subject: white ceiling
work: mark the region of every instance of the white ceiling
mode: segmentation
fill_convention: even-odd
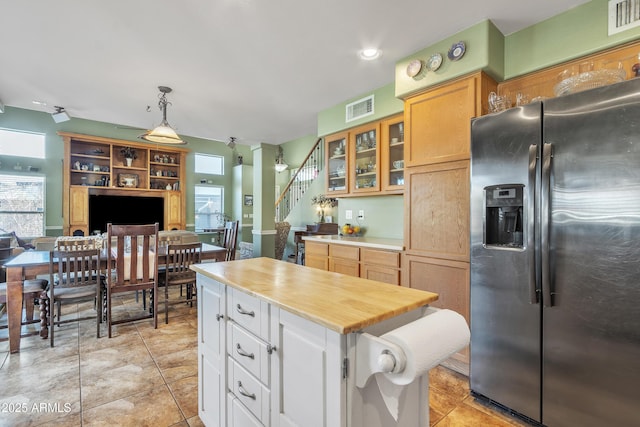
[[[239,143],[252,144],[260,142],[277,144],[317,132],[317,112],[393,82],[396,61],[486,19],[491,19],[504,34],[509,34],[583,3],[587,0],[526,1],[522,0],[468,0],[446,1],[422,0],[269,0],[30,0],[26,1],[4,1],[0,10],[0,26],[3,35],[0,44],[0,100],[7,106],[52,112],[55,106],[63,106],[72,117],[143,128],[155,127],[162,118],[157,105],[158,85],[173,87],[167,114],[169,123],[182,135],[225,141],[231,136],[237,137]],[[358,51],[367,47],[379,47],[383,52],[381,59],[365,62],[358,58]],[[46,108],[33,105],[33,100],[47,102]]]

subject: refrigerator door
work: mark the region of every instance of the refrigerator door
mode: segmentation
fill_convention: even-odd
[[[541,103],[536,103],[476,119],[472,123],[471,170],[471,290],[471,313],[470,384],[471,390],[510,408],[534,420],[540,420],[540,354],[541,306],[537,302],[535,255],[534,193],[540,170],[539,162],[541,134]]]
[[[548,236],[549,246],[549,273],[543,277],[544,308],[543,313],[543,405],[542,422],[549,427],[564,426],[640,426],[640,413],[638,407],[638,388],[640,378],[640,78],[614,85],[546,101],[543,132],[545,147],[551,148],[550,169],[542,172],[542,180],[549,179],[550,191],[547,195],[550,211],[542,216],[549,218]]]

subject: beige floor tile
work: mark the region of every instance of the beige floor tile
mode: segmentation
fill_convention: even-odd
[[[161,386],[165,385],[162,377],[153,361],[140,364],[131,363],[120,367],[106,369],[94,375],[82,375],[82,386],[81,390],[83,410],[101,405],[113,400],[125,398],[139,392],[148,392]]]
[[[204,424],[197,415],[193,417],[188,419],[187,420],[189,427],[204,427]]]
[[[183,421],[184,419],[167,386],[163,384],[161,386],[120,399],[83,411],[83,427],[105,426],[134,427],[153,427],[170,426]]]
[[[198,390],[197,388],[198,384],[197,372],[196,375],[179,380],[168,384],[170,389],[182,412],[185,418],[190,418],[198,415]]]

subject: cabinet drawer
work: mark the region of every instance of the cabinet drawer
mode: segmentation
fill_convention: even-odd
[[[264,386],[254,377],[233,360],[229,360],[229,365],[231,369],[229,388],[238,400],[255,416],[265,425],[269,425],[270,403],[270,390]]]
[[[359,247],[340,245],[329,245],[329,257],[337,257],[350,260],[359,261],[360,257],[360,249]]]
[[[363,263],[370,264],[387,266],[396,268],[400,267],[400,252],[393,252],[378,250],[363,248],[362,251],[362,259]]]
[[[230,392],[227,399],[228,403],[228,427],[263,427],[264,425],[250,413],[248,409],[244,407],[240,401]]]
[[[257,298],[231,287],[231,298],[228,300],[230,304],[227,308],[227,315],[238,324],[257,336],[267,341],[269,338],[269,308],[267,303]]]
[[[269,386],[269,357],[266,343],[237,326],[234,322],[228,322],[229,328],[227,336],[228,338],[228,354],[238,363],[261,381],[264,385]]]
[[[379,266],[367,265],[363,265],[361,272],[361,277],[364,278],[394,285],[400,285],[400,270],[393,268]]]
[[[311,255],[324,256],[328,256],[328,244],[315,242],[305,241],[305,256]]]

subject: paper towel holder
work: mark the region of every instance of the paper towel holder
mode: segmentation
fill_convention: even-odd
[[[356,369],[355,367],[356,386],[362,388],[366,385],[368,378],[375,373],[400,373],[404,371],[406,364],[406,356],[402,348],[391,342],[367,333],[360,333],[356,339]]]

